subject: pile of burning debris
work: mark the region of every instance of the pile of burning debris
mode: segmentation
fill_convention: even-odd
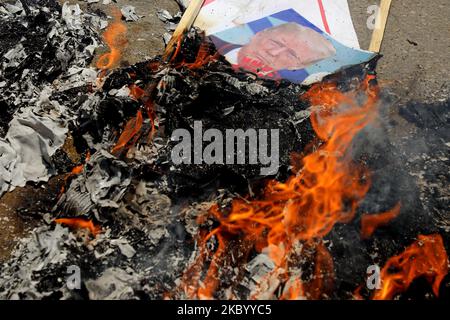
[[[448,258],[449,240],[448,193],[437,196],[430,193],[445,189],[447,178],[435,173],[445,159],[445,131],[437,121],[448,119],[448,103],[431,109],[440,114],[435,122],[421,120],[431,116],[416,105],[404,106],[401,113],[406,120],[417,124],[417,134],[429,138],[429,150],[414,151],[417,158],[406,158],[414,137],[396,146],[388,136],[393,126],[383,113],[390,99],[378,86],[374,71],[376,61],[340,72],[309,88],[283,81],[263,80],[250,73],[236,71],[216,53],[214,46],[195,29],[180,39],[175,52],[116,70],[126,31],[118,13],[102,37],[111,50],[98,60],[96,69],[88,67],[97,46],[99,30],[108,24],[100,16],[84,13],[76,6],[60,6],[52,0],[19,2],[1,7],[0,30],[9,37],[0,41],[1,166],[1,193],[30,182],[47,181],[51,175],[63,175],[64,186],[54,198],[54,206],[35,210],[41,224],[19,243],[9,260],[1,267],[0,297],[11,299],[150,299],[172,298],[265,299],[337,299],[366,298],[383,299],[443,296],[449,295]],[[219,165],[194,161],[201,158],[202,149],[179,156],[183,161],[174,164],[173,154],[181,155],[172,133],[179,130],[207,143],[206,131],[226,135],[228,129],[267,132],[278,128],[280,144],[277,171],[261,174],[270,163],[250,164],[234,147],[231,161],[221,160],[215,149]],[[367,269],[380,264],[380,290],[370,291],[366,284]],[[421,175],[422,186],[418,186],[412,174],[425,170]],[[422,163],[433,158],[434,168],[426,170]],[[70,137],[76,157],[65,147]],[[270,158],[273,140],[262,153]]]

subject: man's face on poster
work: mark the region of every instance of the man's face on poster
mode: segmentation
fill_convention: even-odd
[[[260,64],[275,70],[293,70],[302,69],[321,60],[331,57],[337,53],[330,41],[321,34],[307,27],[301,26],[295,23],[287,23],[264,30],[255,34],[249,43],[240,49],[238,56],[238,64],[245,68],[249,61],[255,61]]]

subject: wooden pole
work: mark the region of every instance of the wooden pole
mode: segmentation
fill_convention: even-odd
[[[165,53],[165,57],[170,57],[176,47],[178,40],[185,32],[191,28],[200,11],[201,8],[205,0],[191,0],[190,3],[182,17],[169,42],[166,48]]]
[[[390,8],[392,0],[381,0],[380,8],[378,14],[376,22],[376,27],[373,32],[371,42],[369,47],[369,51],[376,52],[380,52],[386,26]]]

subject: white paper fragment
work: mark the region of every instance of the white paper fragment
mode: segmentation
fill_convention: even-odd
[[[163,34],[163,40],[166,46],[168,44],[172,37],[173,36],[169,33],[167,32]]]
[[[109,94],[114,96],[121,97],[129,97],[130,95],[130,90],[128,86],[126,85],[118,89],[111,89],[109,92]]]
[[[49,165],[51,162],[51,157],[64,143],[67,131],[64,121],[61,121],[63,108],[58,104],[48,100],[48,90],[43,90],[38,105],[45,105],[47,110],[43,112],[39,106],[25,109],[15,117],[11,121],[9,130],[5,138],[0,140],[3,146],[3,151],[0,156],[0,166],[10,172],[10,178],[7,182],[15,186],[24,186],[27,181],[47,181],[53,170]],[[2,183],[2,193],[7,188],[6,184]],[[10,148],[5,147],[5,144],[9,144]]]
[[[7,3],[3,4],[3,5],[9,14],[16,14],[24,10],[24,9],[21,2],[19,1],[17,1],[14,5],[9,3]]]
[[[253,73],[262,78],[277,80],[285,79],[295,83],[310,84],[319,81],[325,76],[336,72],[346,67],[364,63],[375,57],[374,53],[360,50],[356,33],[353,24],[347,0],[322,0],[320,7],[316,1],[268,0],[216,0],[201,8],[194,25],[204,31],[212,40],[217,47],[220,54],[224,56],[232,65]],[[273,48],[266,47],[266,43],[276,43],[276,50],[277,54],[273,54]],[[290,52],[285,57],[283,52]],[[260,27],[254,29],[255,24]]]
[[[13,68],[18,67],[23,60],[27,57],[25,50],[22,44],[20,43],[11,49],[3,56],[5,60],[8,60],[4,62],[3,63],[3,69],[9,68]]]
[[[69,3],[64,3],[62,9],[62,18],[68,26],[72,29],[78,29],[82,28],[82,22],[81,17],[82,11],[79,6],[78,4],[72,5],[67,4]]]
[[[173,19],[173,17],[167,10],[163,9],[161,10],[159,10],[156,14],[159,19],[164,22],[165,22],[169,21]]]
[[[121,12],[124,17],[126,21],[138,21],[141,17],[136,14],[135,7],[130,5],[127,5],[121,8]]]
[[[123,238],[124,239],[115,239],[111,240],[111,244],[118,247],[121,253],[122,254],[128,258],[132,258],[136,253],[135,249],[129,244],[127,239]]]

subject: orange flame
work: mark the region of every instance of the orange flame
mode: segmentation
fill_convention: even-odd
[[[141,111],[139,109],[136,116],[128,121],[125,127],[116,144],[112,149],[112,153],[115,153],[121,150],[130,144],[132,145],[136,143],[139,138],[139,133],[142,127],[143,119]]]
[[[216,60],[220,56],[218,52],[216,52],[213,54],[210,53],[210,45],[206,42],[201,42],[195,61],[191,63],[186,62],[183,58],[181,63],[175,63],[176,58],[177,58],[181,51],[181,48],[183,43],[184,35],[180,35],[177,39],[177,45],[174,52],[166,51],[165,55],[163,56],[163,60],[168,61],[172,64],[175,69],[183,67],[187,67],[188,69],[193,70],[199,69],[210,62]]]
[[[361,219],[361,239],[369,239],[378,227],[386,225],[392,220],[398,216],[400,212],[400,204],[397,204],[394,208],[386,212],[378,214],[364,215]]]
[[[283,300],[295,300],[307,298],[315,300],[322,298],[322,296],[333,288],[334,282],[334,265],[332,257],[330,253],[324,244],[321,241],[316,247],[314,266],[314,272],[312,278],[308,283],[304,283],[298,278],[293,279],[292,284],[288,286],[281,298]]]
[[[437,233],[432,235],[419,235],[417,241],[410,246],[402,253],[389,259],[381,272],[382,288],[373,295],[373,300],[386,300],[393,299],[397,294],[405,291],[415,279],[424,276],[432,286],[433,293],[438,296],[441,282],[449,271],[448,266],[448,257],[443,242],[442,237]]]
[[[151,98],[151,90],[153,89],[148,90],[149,92],[146,91],[138,86],[134,84],[133,84],[129,86],[130,91],[130,95],[133,99],[142,101],[145,107],[146,113],[147,111],[147,117],[149,118],[150,122],[151,128],[149,136],[149,141],[151,141],[156,131],[155,124],[156,116],[155,111],[155,107],[152,99]]]
[[[85,219],[81,218],[60,218],[58,219],[54,219],[55,223],[67,225],[68,226],[75,229],[86,229],[90,231],[90,232],[94,237],[98,235],[101,231],[101,227],[97,226],[90,220]]]
[[[287,289],[285,289],[283,294],[280,299],[281,300],[298,300],[305,296],[303,284],[301,280],[297,278],[296,278],[292,280],[292,283],[288,284]]]
[[[85,164],[81,164],[79,165],[74,167],[69,174],[70,175],[77,175],[83,172]],[[90,159],[90,152],[91,151],[87,150],[85,159],[85,163],[89,161]]]
[[[102,70],[106,70],[110,69],[116,65],[119,61],[121,57],[123,50],[127,43],[125,36],[127,31],[127,27],[121,20],[122,15],[120,11],[116,8],[114,8],[113,13],[114,21],[111,23],[109,25],[103,34],[103,38],[111,51],[100,56],[96,64],[97,68]]]
[[[133,146],[138,141],[142,134],[141,130],[143,125],[144,119],[141,110],[138,110],[136,116],[128,121],[116,144],[112,149],[112,153],[117,153],[125,148]],[[151,126],[148,141],[151,141],[156,131],[155,123],[156,117],[153,100],[151,98],[149,93],[135,84],[129,86],[130,93],[130,97],[136,100],[140,100],[144,104],[148,119],[150,120],[150,124]]]
[[[141,88],[135,84],[129,85],[130,97],[134,99],[142,102],[151,126],[148,137],[148,141],[152,140],[156,132],[155,121],[156,123],[156,117],[155,106],[152,97],[153,90],[156,88],[156,85],[150,86],[144,89]],[[117,153],[128,147],[132,146],[138,141],[142,134],[142,128],[144,119],[141,111],[139,110],[136,116],[128,121],[116,144],[112,149],[112,153]],[[214,55],[210,54],[208,43],[203,43],[201,44],[195,60],[193,63],[188,63],[184,62],[178,63],[173,62],[181,50],[182,41],[183,37],[181,35],[178,40],[177,47],[174,54],[169,62],[171,63],[173,68],[177,68],[186,67],[191,70],[195,70],[200,68],[217,57],[218,53]],[[160,63],[154,62],[147,66],[154,73],[158,68]],[[168,59],[167,52],[163,59]],[[130,74],[131,79],[136,75]],[[160,85],[164,86],[165,84],[161,81]]]
[[[310,241],[321,238],[328,234],[336,223],[346,223],[354,217],[357,207],[368,191],[370,184],[368,171],[353,162],[349,151],[354,136],[373,120],[376,115],[378,96],[378,87],[370,85],[371,76],[361,85],[367,96],[365,103],[358,105],[355,98],[356,92],[345,94],[340,92],[335,84],[328,83],[313,86],[305,96],[315,106],[311,115],[311,122],[316,133],[323,142],[319,149],[303,158],[301,170],[285,182],[271,181],[266,188],[265,194],[262,200],[245,201],[239,199],[233,200],[229,214],[223,213],[216,204],[209,212],[220,222],[220,226],[212,231],[206,238],[199,242],[201,254],[189,270],[196,269],[197,273],[195,277],[189,272],[185,283],[181,284],[189,298],[211,298],[218,284],[217,263],[225,259],[227,243],[227,235],[236,235],[253,244],[258,251],[266,248],[277,269],[287,270],[287,258],[294,244],[298,241]],[[207,254],[206,244],[213,236],[219,242],[218,248],[214,253],[206,276],[203,281],[199,281],[201,268]],[[332,259],[323,246],[317,257],[328,270],[332,271]],[[316,274],[316,283],[309,287],[310,297],[315,298],[320,297],[320,292],[316,292],[316,288],[321,287],[320,275]],[[293,297],[303,294],[302,286],[295,282],[287,297]]]
[[[71,178],[82,173],[84,169],[84,164],[79,164],[81,165],[76,166],[73,168],[72,168],[71,172],[67,174],[64,178],[63,186],[61,188],[58,197],[59,197],[65,192],[65,188]],[[89,150],[86,152],[85,163],[89,161],[90,159],[90,152]]]
[[[219,55],[220,54],[216,53],[213,55],[210,54],[209,45],[205,42],[200,45],[195,61],[192,63],[188,63],[184,62],[179,66],[186,66],[188,69],[193,70],[199,69],[210,62],[216,60]]]

